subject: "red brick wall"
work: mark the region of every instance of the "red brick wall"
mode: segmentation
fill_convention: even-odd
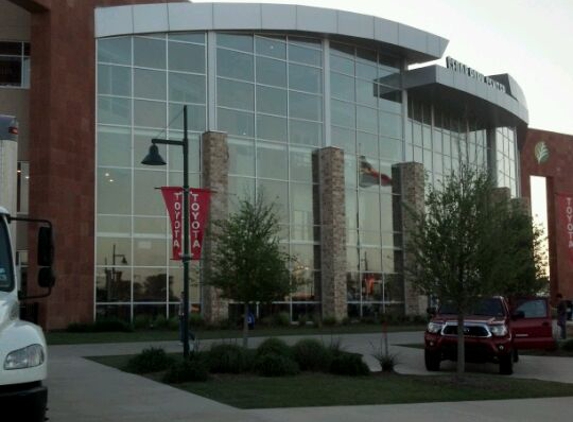
[[[32,64],[30,102],[30,215],[52,219],[56,232],[56,259],[57,283],[50,298],[40,300],[40,323],[47,329],[65,328],[70,322],[92,322],[94,309],[94,203],[95,181],[95,66],[94,7],[99,6],[175,2],[180,0],[12,0],[17,4],[32,12],[31,30]],[[36,273],[31,265],[29,286],[34,294]],[[30,247],[30,264],[35,261],[35,250]],[[35,239],[31,232],[29,245],[35,245]]]
[[[526,141],[521,152],[520,162],[521,166],[521,176],[522,196],[530,198],[530,176],[541,176],[547,178],[547,189],[549,252],[551,287],[552,298],[559,291],[568,299],[573,299],[573,261],[570,260],[568,244],[569,238],[566,225],[562,219],[557,217],[558,211],[558,205],[557,194],[562,193],[573,195],[573,136],[533,129],[529,129],[527,134]],[[535,155],[535,147],[540,142],[544,142],[548,149],[549,155],[547,161],[539,163]]]

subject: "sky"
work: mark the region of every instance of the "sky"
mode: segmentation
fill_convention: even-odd
[[[526,97],[529,113],[529,127],[573,135],[573,57],[571,46],[573,42],[573,0],[322,0],[251,0],[224,0],[233,3],[246,2],[296,4],[344,10],[388,19],[424,30],[447,39],[449,43],[443,58],[435,63],[445,66],[445,57],[450,56],[485,75],[509,73],[522,88]],[[212,2],[212,0],[193,0],[194,3]]]

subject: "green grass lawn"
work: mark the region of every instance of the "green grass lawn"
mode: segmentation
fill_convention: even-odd
[[[78,333],[61,331],[45,333],[48,345],[84,344],[105,343],[140,342],[165,341],[178,340],[178,330],[157,330],[138,330],[131,332],[98,332]],[[319,335],[361,333],[382,333],[382,326],[374,324],[353,324],[328,327],[314,327],[310,326],[304,327],[293,326],[281,327],[259,327],[249,332],[249,337],[270,337],[290,335]],[[242,329],[230,330],[215,330],[201,329],[196,331],[198,340],[234,338],[242,338]],[[387,327],[389,332],[406,331],[423,331],[426,327],[422,325],[400,325]]]
[[[239,408],[269,408],[292,407],[412,403],[427,402],[510,399],[573,396],[573,384],[528,380],[496,375],[482,374],[465,374],[463,381],[458,381],[450,374],[427,376],[402,375],[391,373],[377,373],[363,377],[349,377],[318,373],[304,373],[293,377],[263,378],[251,374],[241,375],[212,375],[209,381],[179,384],[175,387]],[[89,358],[97,362],[118,368],[124,367],[130,356],[109,356]],[[147,376],[160,383],[162,374],[158,373]]]

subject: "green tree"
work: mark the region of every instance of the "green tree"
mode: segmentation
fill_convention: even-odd
[[[248,346],[248,324],[249,306],[257,302],[267,303],[282,299],[293,291],[295,286],[288,268],[291,258],[281,250],[278,235],[280,228],[274,204],[266,204],[262,195],[258,195],[254,201],[240,200],[238,211],[230,215],[228,220],[215,222],[219,229],[219,233],[216,238],[217,248],[212,260],[212,271],[207,282],[222,291],[222,296],[240,303],[244,304],[243,329],[243,346]]]
[[[466,315],[479,297],[495,294],[520,294],[531,293],[539,287],[540,258],[535,249],[539,244],[539,232],[532,227],[531,220],[523,208],[512,202],[508,192],[496,188],[491,178],[485,170],[462,164],[458,172],[452,172],[440,186],[430,186],[425,201],[425,209],[419,212],[411,211],[415,222],[415,230],[411,235],[407,247],[416,264],[411,268],[414,283],[426,294],[436,295],[441,301],[451,302],[458,310],[458,326],[462,327]],[[457,373],[460,377],[465,371],[464,357],[465,353],[463,330],[458,330],[458,350]]]

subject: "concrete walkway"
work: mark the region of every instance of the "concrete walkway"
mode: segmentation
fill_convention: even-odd
[[[86,360],[84,356],[131,354],[150,346],[161,347],[174,352],[182,350],[177,341],[167,342],[59,346],[50,346],[49,401],[49,419],[54,422],[175,421],[238,421],[293,422],[310,421],[314,422],[421,421],[459,422],[500,421],[544,421],[548,418],[570,419],[573,409],[573,397],[544,399],[500,401],[333,407],[289,408],[284,409],[240,410],[135,375],[129,374]],[[521,356],[512,376],[573,383],[573,359],[526,356]],[[399,363],[396,369],[399,373],[418,374],[430,374],[424,369],[423,350],[398,346],[399,344],[421,343],[422,333],[393,333],[389,335],[390,353],[396,354]],[[381,334],[346,335],[324,336],[323,342],[341,341],[345,350],[362,353],[365,360],[373,370],[379,367],[372,353],[381,347]],[[467,368],[472,371],[497,373],[497,365],[474,365]],[[455,364],[443,363],[443,371],[455,371]],[[284,337],[290,343],[296,342],[300,337]],[[261,339],[252,338],[249,344],[254,347]],[[200,347],[208,347],[211,341],[203,341]]]

